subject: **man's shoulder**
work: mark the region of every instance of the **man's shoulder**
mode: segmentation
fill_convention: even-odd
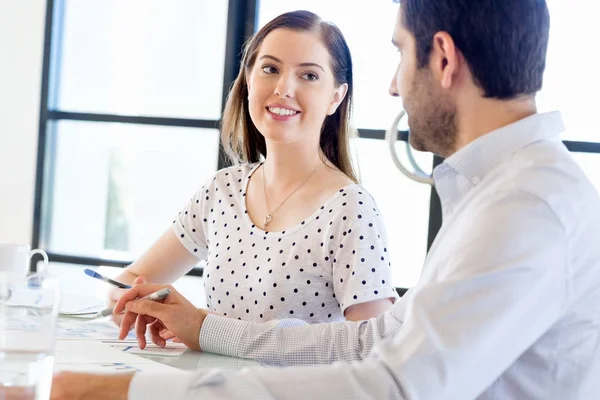
[[[587,213],[590,218],[597,218],[600,223],[600,199],[597,190],[568,150],[558,141],[544,141],[527,147],[514,154],[494,171],[489,177],[489,190],[498,193],[507,193],[520,194],[538,199],[540,203],[546,204],[563,222],[575,220],[582,217],[582,213]]]

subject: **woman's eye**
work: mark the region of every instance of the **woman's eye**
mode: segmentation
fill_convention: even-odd
[[[301,76],[305,79],[311,81],[315,81],[319,79],[319,78],[316,74],[312,73],[307,73]]]
[[[272,66],[263,66],[262,69],[263,72],[269,74],[273,74],[277,72],[276,68]]]

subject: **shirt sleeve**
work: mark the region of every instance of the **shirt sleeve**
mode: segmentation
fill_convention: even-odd
[[[387,241],[386,230],[381,216],[372,197],[363,188],[344,198],[343,209],[340,226],[330,236],[330,251],[333,255],[332,264],[333,272],[332,276],[334,292],[339,303],[343,314],[345,309],[355,304],[390,298],[395,302],[399,298],[392,282],[392,266]]]
[[[209,314],[205,319],[200,334],[200,346],[203,351],[243,358],[255,359],[266,365],[288,366],[294,365],[328,364],[338,361],[350,362],[364,359],[376,344],[397,334],[401,329],[404,317],[404,302],[398,301],[390,310],[377,317],[366,321],[314,324],[309,324],[297,319],[276,320],[265,323],[248,322]]]
[[[566,263],[568,242],[562,225],[548,206],[532,196],[499,196],[493,213],[484,211],[463,240],[464,248],[459,248],[440,278],[418,285],[407,293],[406,316],[410,316],[392,339],[380,342],[368,358],[359,363],[277,369],[273,368],[249,368],[236,373],[217,370],[188,376],[168,386],[187,385],[181,399],[247,398],[250,392],[254,398],[268,399],[333,398],[356,399],[387,398],[410,399],[465,399],[478,397],[554,324],[564,310],[566,292],[569,282]],[[144,384],[152,385],[151,376],[142,376],[133,379],[130,395],[141,395]],[[361,324],[347,322],[337,326],[361,326]]]
[[[209,182],[198,191],[194,195],[185,206],[178,214],[173,222],[172,228],[180,241],[189,252],[197,257],[201,260],[207,259],[208,251],[208,245],[205,229],[207,225],[207,221],[204,210],[205,203],[210,200],[209,195]]]
[[[364,400],[390,398],[413,398],[402,395],[391,373],[382,363],[369,361],[361,364],[338,364],[327,366],[243,369],[239,371],[212,370],[190,373],[166,375],[146,374],[136,374],[131,381],[128,394],[128,399],[139,399],[168,400],[174,398],[184,400],[201,399],[205,400],[218,399],[262,399],[267,400],[281,399],[304,400],[308,398],[321,399],[335,398]]]

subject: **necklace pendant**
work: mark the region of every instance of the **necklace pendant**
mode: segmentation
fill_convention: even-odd
[[[265,218],[264,224],[264,228],[266,228],[271,221],[272,220],[272,216],[271,215],[267,215]]]

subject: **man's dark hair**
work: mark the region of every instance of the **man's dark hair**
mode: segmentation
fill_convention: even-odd
[[[443,31],[451,35],[457,48],[464,56],[477,85],[483,90],[485,98],[511,99],[521,95],[529,95],[538,92],[542,87],[549,33],[549,12],[545,0],[394,0],[401,3],[404,26],[414,35],[416,42],[416,54],[419,67],[424,67],[430,59],[434,34]]]

